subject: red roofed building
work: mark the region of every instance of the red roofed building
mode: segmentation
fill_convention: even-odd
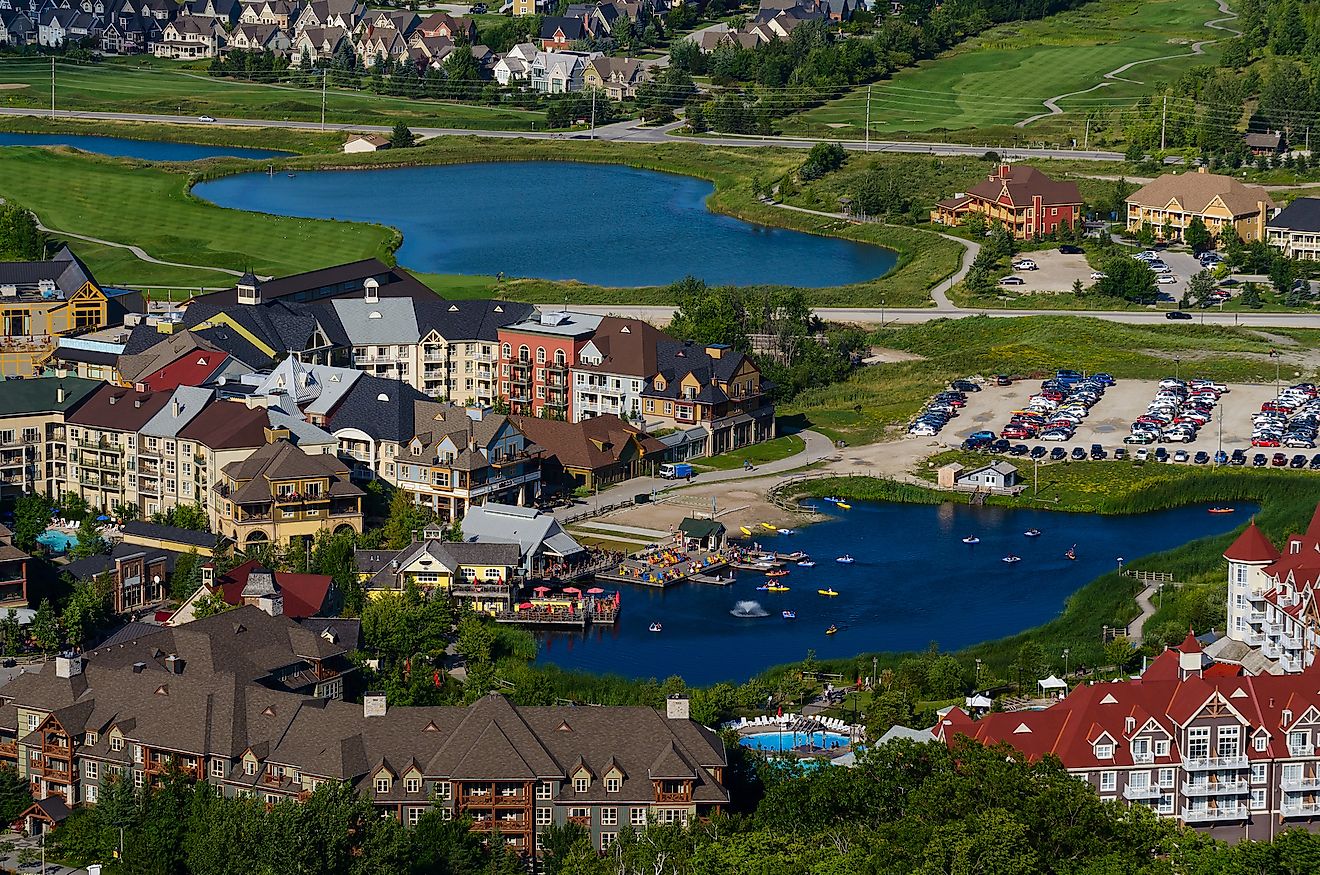
[[[172,362],[139,379],[138,388],[148,391],[169,391],[181,385],[188,386],[201,386],[211,379],[229,359],[228,354],[221,351],[195,348]]]
[[[1212,663],[1191,634],[1183,644],[1158,656],[1140,679],[1079,686],[1061,701],[1041,711],[996,712],[975,721],[960,709],[952,709],[933,730],[937,739],[949,744],[960,734],[987,744],[1005,743],[1032,758],[1055,755],[1070,772],[1087,781],[1103,799],[1143,805],[1225,840],[1267,840],[1294,826],[1320,831],[1320,667],[1295,675],[1244,676],[1238,667]]]
[[[1296,673],[1311,665],[1320,642],[1320,592],[1316,591],[1320,575],[1320,506],[1304,534],[1290,534],[1279,551],[1252,521],[1224,554],[1228,562],[1227,638],[1215,648],[1215,658],[1243,663],[1258,673],[1263,671]]]
[[[1011,231],[1016,239],[1030,239],[1052,233],[1061,225],[1072,228],[1082,221],[1082,198],[1076,184],[1069,182],[1058,182],[1030,166],[1002,164],[985,180],[952,198],[938,202],[931,212],[931,221],[938,224],[961,225],[973,212],[982,215],[989,224],[999,223]]]
[[[202,586],[179,607],[168,624],[174,626],[189,622],[196,618],[196,607],[199,599],[218,593],[227,605],[234,606],[254,605],[272,616],[282,615],[294,620],[335,614],[337,594],[330,576],[317,574],[300,574],[272,571],[260,565],[257,560],[251,560],[217,576],[209,563],[203,567]]]

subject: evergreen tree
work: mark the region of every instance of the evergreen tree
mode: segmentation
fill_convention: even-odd
[[[36,610],[30,626],[30,634],[33,639],[44,652],[52,652],[58,649],[61,642],[61,637],[58,619],[55,609],[49,599],[43,597]]]
[[[78,528],[77,541],[70,551],[73,559],[82,559],[108,552],[109,546],[100,531],[100,525],[89,512],[82,520]]]
[[[416,144],[416,137],[410,129],[405,121],[401,119],[396,122],[391,135],[391,148],[397,149],[410,148]]]

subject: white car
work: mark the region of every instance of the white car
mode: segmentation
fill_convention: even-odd
[[[212,123],[217,120],[213,117],[208,115],[204,115],[197,118],[199,122]]]
[[[1037,270],[1038,267],[1034,260],[1028,259],[1024,259],[1013,263],[1013,268],[1016,270]]]
[[[1181,281],[1178,277],[1171,274],[1161,274],[1156,279],[1157,284],[1163,285],[1176,284]]]
[[[1189,461],[1189,453],[1185,450],[1177,450],[1172,456],[1172,462],[1185,463]]]
[[[913,436],[935,436],[939,431],[932,426],[924,423],[918,423],[910,428],[908,433]]]
[[[1135,460],[1143,462],[1148,460],[1150,454],[1148,448],[1142,447],[1136,451]]]
[[[1038,437],[1039,440],[1053,442],[1063,442],[1068,440],[1072,437],[1071,433],[1063,429],[1053,429],[1042,433]]]
[[[1095,271],[1090,274],[1090,280],[1097,281],[1105,278],[1108,276],[1104,273],[1099,271]]]

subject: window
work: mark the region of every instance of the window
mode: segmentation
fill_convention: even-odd
[[[575,792],[582,793],[587,791],[590,783],[589,778],[584,776],[582,777],[575,777],[573,784]]]
[[[87,731],[85,742],[88,745],[94,745],[98,742],[99,736],[97,732],[93,731]]]
[[[1156,809],[1159,813],[1166,814],[1171,814],[1174,809],[1174,798],[1172,794],[1166,794],[1161,796],[1157,804]]]
[[[1136,771],[1129,774],[1127,782],[1128,786],[1135,788],[1144,788],[1150,786],[1150,772],[1146,771]]]
[[[1116,787],[1116,772],[1112,771],[1104,771],[1100,773],[1100,790],[1102,793],[1107,792],[1113,792]]]
[[[600,808],[600,826],[616,826],[618,823],[618,808]]]
[[[617,837],[617,832],[602,832],[600,835],[600,851],[606,851],[614,843]]]
[[[1154,744],[1155,754],[1158,757],[1164,757],[1169,755],[1170,747],[1170,743],[1168,739],[1157,739]]]
[[[444,781],[436,783],[435,792],[437,798],[447,800],[451,798],[451,786],[450,782]]]
[[[86,761],[84,764],[84,774],[87,779],[94,780],[98,779],[99,773],[99,764],[95,761]]]
[[[1251,766],[1251,783],[1256,784],[1265,782],[1267,773],[1267,765],[1264,763],[1253,763]]]
[[[539,807],[535,809],[535,823],[539,826],[546,826],[551,824],[553,819],[553,809],[545,807]]]
[[[1209,756],[1209,737],[1210,729],[1206,727],[1199,727],[1188,730],[1188,745],[1187,754],[1189,758],[1194,759],[1205,758]]]
[[[388,777],[377,777],[375,780],[375,793],[389,793],[391,782]]]
[[[280,800],[280,796],[276,794],[270,793],[266,793],[264,799],[265,802],[272,805],[278,803]]]
[[[421,787],[421,779],[411,777],[406,780],[406,793],[414,794],[420,791]]]
[[[1219,726],[1217,740],[1217,756],[1222,757],[1229,757],[1238,756],[1240,749],[1240,726]]]
[[[411,826],[416,826],[424,814],[425,809],[422,807],[409,807],[407,810],[407,823]]]
[[[1309,746],[1309,732],[1294,730],[1288,733],[1288,745],[1291,753],[1308,751]]]
[[[641,807],[636,807],[631,809],[630,814],[630,825],[637,827],[642,827],[646,826],[648,821],[647,810]]]
[[[1099,759],[1112,759],[1114,754],[1114,746],[1111,744],[1095,744],[1095,756]]]
[[[1266,790],[1263,788],[1251,790],[1250,807],[1254,810],[1260,810],[1266,808]]]
[[[139,764],[144,762],[144,755],[143,746],[135,744],[133,747],[133,758],[134,762]]]
[[[94,803],[97,801],[99,788],[98,786],[93,784],[94,785],[88,785],[85,789],[85,797],[86,801]]]
[[[536,360],[538,364],[543,364],[547,361],[546,355],[546,351],[544,347],[538,347],[536,353]]]
[[[139,789],[143,787],[144,783],[144,773],[140,770],[133,770],[133,783],[135,788]]]
[[[1254,747],[1256,751],[1265,751],[1268,743],[1268,738],[1264,735],[1258,735],[1254,740]]]
[[[226,764],[224,760],[220,759],[212,759],[210,766],[210,775],[215,778],[224,778],[226,774]]]
[[[539,800],[548,800],[553,798],[553,787],[551,783],[547,781],[541,781],[536,785],[535,792],[535,798]]]
[[[249,759],[244,761],[244,775],[255,775],[257,763],[253,760]]]
[[[109,744],[111,751],[121,751],[123,748],[123,741],[121,737],[115,736],[111,736]]]

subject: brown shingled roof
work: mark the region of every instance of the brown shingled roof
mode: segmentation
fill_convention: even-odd
[[[967,194],[983,200],[998,201],[1005,192],[1013,205],[1021,207],[1030,206],[1034,196],[1041,196],[1043,206],[1080,205],[1083,200],[1076,184],[1069,181],[1056,181],[1037,169],[1026,165],[1003,165],[995,170],[988,179],[968,189]]]
[[[558,459],[562,466],[594,470],[616,464],[631,455],[627,449],[635,444],[643,455],[664,452],[664,445],[634,427],[623,422],[616,414],[605,414],[573,423],[527,416],[514,416],[510,418],[518,429],[530,440]]]
[[[1128,203],[1162,210],[1175,200],[1188,212],[1203,213],[1217,200],[1235,216],[1252,214],[1258,211],[1262,202],[1268,209],[1277,206],[1269,194],[1264,188],[1246,185],[1230,177],[1212,173],[1197,172],[1180,174],[1165,174],[1132,193],[1127,199]]]

